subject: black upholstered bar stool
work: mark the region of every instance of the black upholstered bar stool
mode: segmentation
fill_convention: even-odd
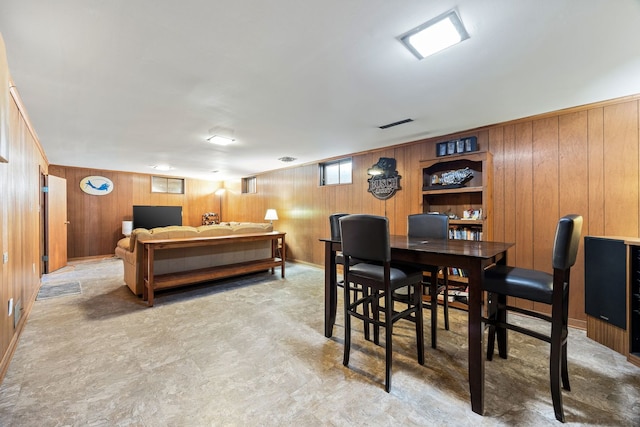
[[[348,367],[351,342],[351,317],[356,317],[374,325],[374,341],[378,341],[380,327],[385,327],[385,391],[389,392],[391,385],[392,347],[393,325],[397,320],[415,317],[416,340],[418,349],[418,362],[424,365],[424,346],[422,308],[422,270],[406,266],[399,267],[391,265],[391,255],[388,218],[371,215],[350,215],[340,218],[342,249],[344,257],[345,283],[359,284],[365,291],[362,297],[351,300],[351,293],[346,285],[344,289],[345,333],[343,364]],[[410,293],[414,298],[412,305],[402,312],[393,312],[392,291],[405,286],[413,287]],[[367,316],[358,312],[358,306],[372,305],[371,316]],[[359,262],[353,266],[349,262],[351,258],[357,258]],[[379,302],[383,298],[385,307],[380,307]],[[382,310],[383,320],[379,319]]]
[[[449,219],[447,215],[441,214],[413,214],[408,216],[408,237],[412,238],[429,239],[448,239],[449,233]],[[423,276],[423,286],[429,285],[431,300],[431,304],[436,304],[437,310],[437,297],[439,293],[443,293],[444,323],[445,329],[449,330],[448,287],[448,272],[446,266],[429,266],[421,268],[429,273],[429,277],[425,282],[426,276]],[[404,287],[393,292],[393,300],[407,304],[411,302],[412,298],[408,293],[408,288]],[[432,318],[431,327],[432,348],[436,348],[437,344],[437,325]],[[442,271],[443,279],[443,285],[439,285],[438,280],[438,275]]]
[[[583,220],[580,215],[568,215],[561,218],[557,225],[552,255],[553,274],[541,271],[498,265],[485,271],[484,289],[489,293],[489,318],[484,320],[490,325],[487,354],[487,359],[491,360],[493,355],[496,332],[498,332],[499,353],[502,358],[507,358],[506,337],[506,329],[510,329],[550,343],[550,385],[555,415],[557,420],[565,422],[560,382],[565,390],[570,390],[567,361],[568,311],[570,270],[576,260]],[[522,313],[551,323],[551,333],[546,335],[520,326],[508,323],[507,311]],[[507,305],[507,296],[514,297],[548,305],[551,309],[551,316],[518,307]]]
[[[331,238],[332,240],[341,241],[340,223],[339,222],[340,218],[350,214],[344,213],[334,213],[329,216]],[[354,299],[356,299],[363,291],[362,287],[356,284],[351,284],[350,289],[353,293]],[[340,265],[344,266],[345,259],[341,251],[336,254],[335,261],[336,265]],[[364,332],[365,339],[370,340],[370,329],[368,323],[365,321]],[[344,287],[345,280],[337,280],[337,286],[340,288]],[[351,265],[355,265],[359,261],[351,257],[349,261]],[[363,306],[363,310],[368,314],[369,306]]]

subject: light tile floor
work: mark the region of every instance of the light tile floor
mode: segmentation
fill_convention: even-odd
[[[417,365],[413,324],[400,322],[394,332],[394,357],[392,391],[384,393],[384,349],[364,340],[360,332],[354,331],[350,367],[342,367],[343,333],[341,312],[331,340],[323,336],[323,269],[289,263],[286,280],[267,273],[159,294],[154,308],[148,308],[123,285],[121,260],[108,258],[101,261],[74,264],[44,278],[46,282],[79,280],[83,294],[36,302],[0,390],[0,426],[261,426],[480,425],[561,425],[555,419],[548,385],[548,345],[514,333],[510,335],[510,359],[486,362],[484,417],[470,411],[467,377],[466,312],[451,310],[451,331],[439,330],[439,348],[433,351],[427,343],[425,366]],[[640,426],[640,369],[627,362],[625,357],[585,337],[584,331],[570,330],[569,363],[572,391],[563,393],[568,425]],[[425,342],[430,343],[428,319],[426,315]]]

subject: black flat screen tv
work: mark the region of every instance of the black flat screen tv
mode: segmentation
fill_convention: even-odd
[[[150,229],[160,227],[175,225],[182,225],[182,206],[153,206],[133,205],[133,229],[140,228]]]

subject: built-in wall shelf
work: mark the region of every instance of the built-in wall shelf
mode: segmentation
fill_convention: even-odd
[[[492,156],[490,152],[484,151],[445,156],[420,162],[422,174],[422,189],[421,193],[422,211],[426,213],[435,212],[449,215],[450,238],[455,239],[478,240],[492,240],[493,211],[492,202]],[[449,268],[448,276],[450,288],[465,288],[468,283],[468,279],[462,270]],[[468,177],[462,182],[453,183],[442,178],[451,172],[464,171],[461,175]],[[467,310],[467,303],[457,300],[449,302],[450,307]],[[425,296],[425,301],[430,301],[429,296]]]

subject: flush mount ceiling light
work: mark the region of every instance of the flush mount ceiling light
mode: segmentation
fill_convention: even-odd
[[[207,137],[207,141],[213,144],[224,146],[233,143],[235,140],[231,138],[221,136],[217,135],[215,135],[208,138]]]
[[[173,169],[174,168],[169,165],[163,164],[160,164],[152,166],[154,169],[161,171],[168,171]]]
[[[440,15],[426,22],[404,34],[399,36],[399,40],[419,59],[423,59],[438,52],[469,38],[469,35],[464,27],[455,10],[451,10]]]
[[[283,162],[292,162],[296,160],[296,158],[287,156],[285,156],[278,159],[279,160]]]

